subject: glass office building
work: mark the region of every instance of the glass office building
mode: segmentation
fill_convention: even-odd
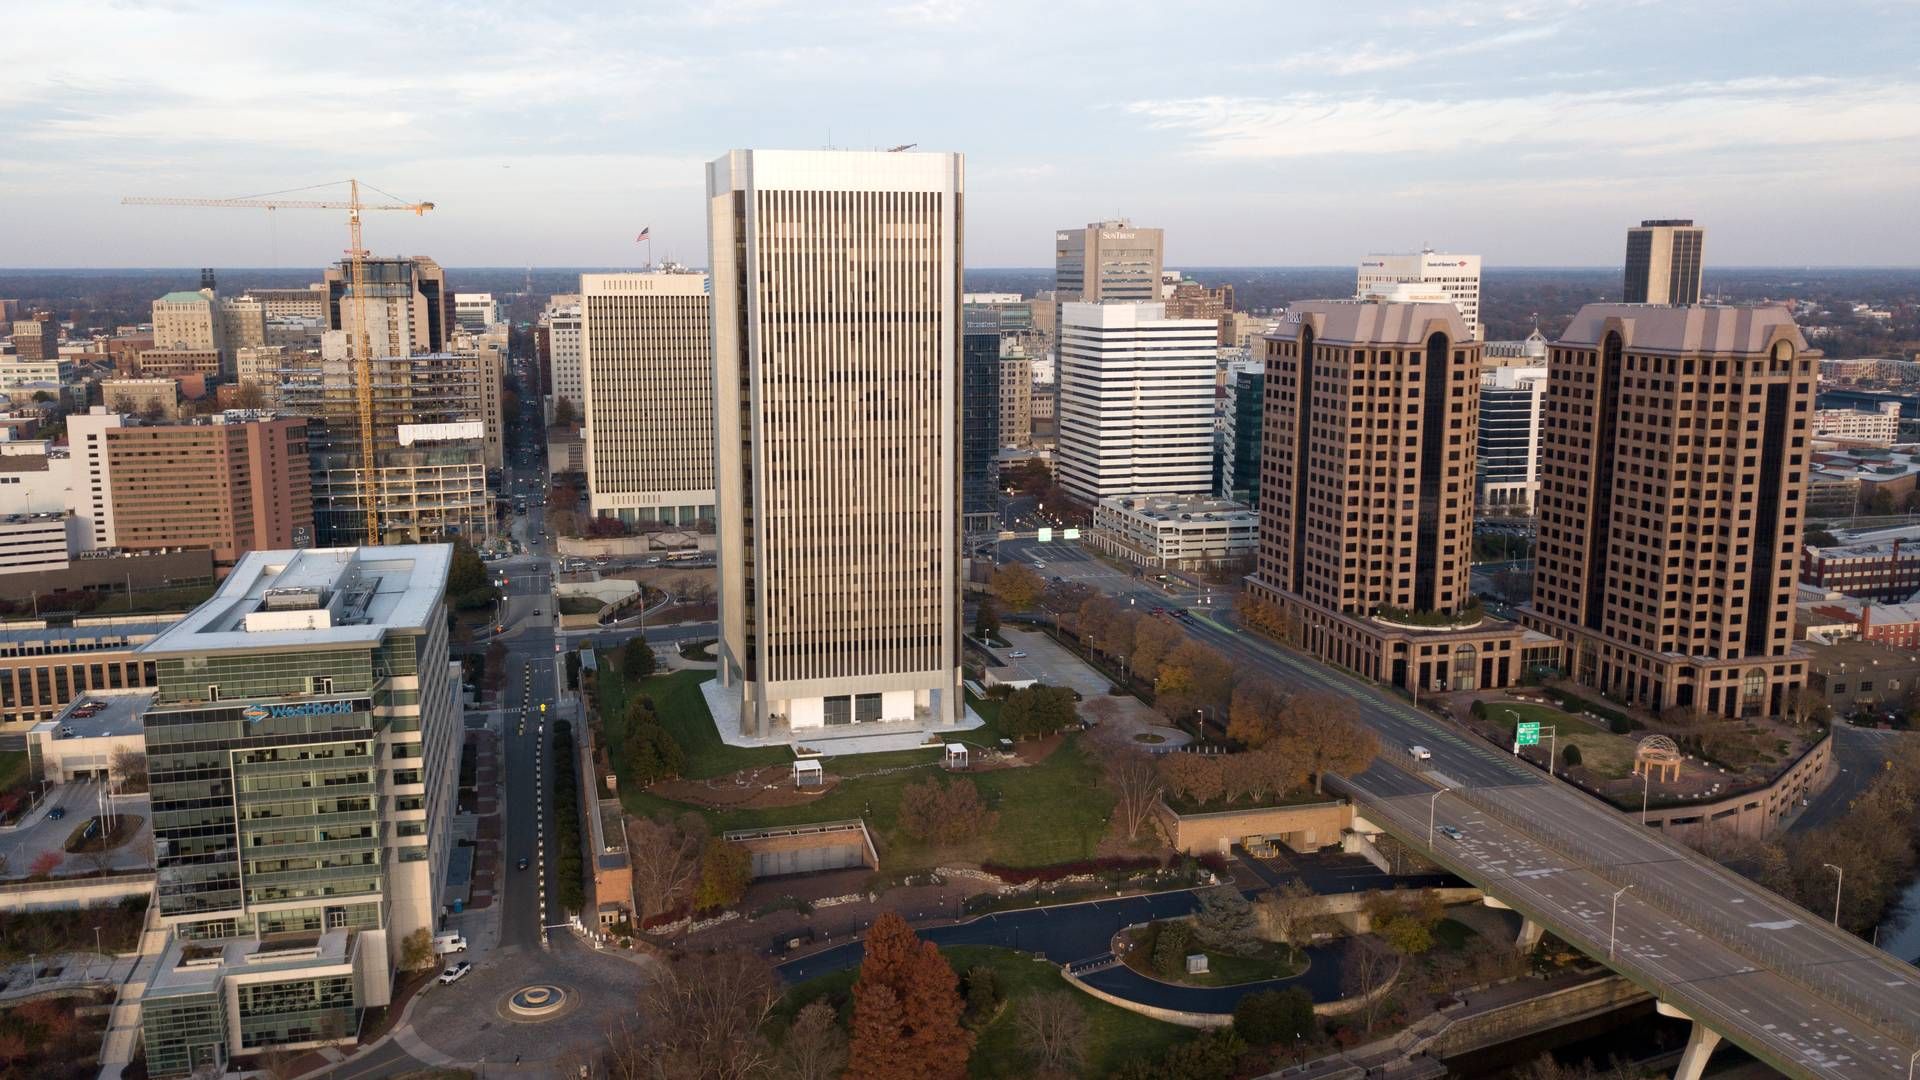
[[[157,909],[170,934],[141,1003],[150,1075],[175,1076],[275,1047],[299,1048],[353,1039],[363,1009],[386,1004],[405,936],[434,926],[444,879],[461,735],[457,675],[449,670],[443,594],[452,553],[446,545],[252,552],[211,600],[140,648],[156,666],[157,690],[144,719],[153,809]]]

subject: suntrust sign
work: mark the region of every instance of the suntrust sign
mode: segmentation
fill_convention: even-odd
[[[257,704],[246,706],[242,711],[242,718],[250,725],[269,718],[282,718],[345,715],[354,712],[354,703],[350,701],[311,701],[295,703],[264,705]]]
[[[1133,232],[1103,231],[1099,234],[1101,239],[1106,240],[1132,240],[1137,238],[1137,234]]]

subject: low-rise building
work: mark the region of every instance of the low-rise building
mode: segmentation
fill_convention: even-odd
[[[1227,569],[1247,565],[1258,545],[1258,514],[1242,504],[1224,498],[1127,496],[1102,499],[1095,507],[1091,537],[1095,546],[1114,556],[1149,568],[1190,570]]]
[[[100,383],[102,403],[106,411],[111,413],[144,415],[171,419],[179,416],[179,385],[173,377],[156,376],[103,379]]]
[[[1898,440],[1900,424],[1900,404],[1896,402],[1882,402],[1876,411],[1839,408],[1820,408],[1815,411],[1813,419],[1813,436],[1889,446]]]
[[[111,781],[116,756],[145,754],[144,715],[152,700],[153,692],[121,689],[109,693],[89,694],[76,699],[52,718],[40,722],[27,731],[26,739],[30,776],[52,785],[88,780]]]
[[[1920,591],[1920,537],[1896,536],[1880,538],[1863,538],[1832,546],[1803,545],[1801,552],[1799,579],[1801,583],[1851,596],[1887,603],[1904,603]]]
[[[153,665],[133,655],[139,646],[151,640],[180,616],[78,616],[70,625],[50,626],[43,619],[0,623],[0,735],[16,735],[55,716],[78,697],[91,693],[114,693],[154,686]]]
[[[0,516],[0,575],[28,573],[43,574],[67,569],[74,546],[73,538],[77,530],[74,518],[64,511]]]
[[[1916,687],[1920,687],[1920,653],[1875,642],[1859,641],[1841,641],[1832,644],[1808,646],[1808,686],[1838,714],[1847,715],[1860,710],[1905,703],[1912,699]]]
[[[1824,635],[1830,640],[1850,638],[1906,649],[1920,649],[1920,602],[1878,604],[1843,598],[1837,601],[1826,601],[1807,605],[1805,609],[1813,621],[1812,625],[1825,628],[1847,623],[1848,631],[1844,635],[1830,630]]]

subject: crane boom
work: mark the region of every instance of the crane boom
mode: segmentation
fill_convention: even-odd
[[[406,210],[421,216],[436,206],[433,202],[368,204],[360,201],[358,180],[349,180],[349,197],[347,201],[261,198],[123,197],[122,205],[144,205],[259,209],[320,209],[348,211],[349,241],[345,259],[352,303],[351,330],[354,356],[361,456],[359,483],[365,510],[366,544],[380,543],[372,384],[371,349],[366,310],[366,251],[362,243],[362,212],[370,210]]]

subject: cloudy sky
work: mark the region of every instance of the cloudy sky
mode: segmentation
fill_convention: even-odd
[[[1414,4],[940,0],[736,0],[299,2],[6,0],[0,115],[0,266],[310,266],[338,257],[341,223],[328,213],[122,208],[122,194],[244,196],[358,176],[400,197],[439,203],[429,216],[373,215],[368,242],[379,252],[429,253],[448,265],[628,265],[638,260],[633,234],[651,224],[657,254],[703,264],[702,163],[732,146],[873,148],[908,143],[968,154],[968,263],[981,267],[1049,264],[1052,229],[1116,215],[1167,228],[1171,265],[1344,265],[1365,251],[1433,247],[1483,254],[1490,265],[1613,265],[1625,226],[1643,217],[1693,216],[1709,226],[1708,259],[1722,265],[1916,265],[1920,249],[1920,7],[1910,0],[1854,3],[1630,3],[1625,0],[1435,0]]]

